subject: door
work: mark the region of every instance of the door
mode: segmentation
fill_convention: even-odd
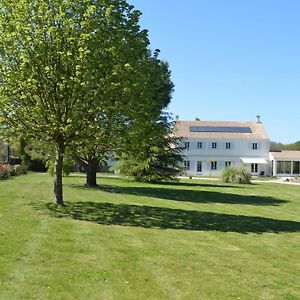
[[[257,173],[258,175],[258,164],[256,163],[252,163],[251,166],[251,173],[256,175]]]

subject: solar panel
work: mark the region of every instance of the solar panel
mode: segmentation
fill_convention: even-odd
[[[190,126],[190,132],[217,132],[236,133],[252,133],[252,131],[250,127],[235,127],[217,126]]]

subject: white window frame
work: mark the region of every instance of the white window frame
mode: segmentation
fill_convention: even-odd
[[[197,147],[198,149],[202,149],[203,147],[203,142],[197,142]]]
[[[258,143],[257,142],[253,142],[252,145],[252,150],[258,150]]]
[[[227,149],[231,149],[231,142],[226,142],[225,147]]]
[[[184,149],[189,149],[190,147],[190,143],[188,142],[184,142]]]
[[[217,142],[212,142],[211,146],[213,150],[214,149],[217,149]]]

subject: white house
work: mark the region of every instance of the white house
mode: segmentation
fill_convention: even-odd
[[[176,120],[174,129],[176,136],[183,139],[185,161],[184,164],[187,176],[201,175],[206,176],[219,176],[222,170],[228,166],[236,166],[245,165],[253,175],[267,176],[271,175],[271,170],[269,162],[270,141],[268,135],[261,122],[258,115],[256,122],[240,122],[218,121],[186,121]]]

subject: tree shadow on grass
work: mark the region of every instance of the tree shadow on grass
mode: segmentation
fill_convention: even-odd
[[[176,229],[196,231],[211,231],[247,233],[255,233],[259,234],[269,232],[275,233],[286,232],[300,232],[300,223],[298,222],[272,219],[270,218],[223,214],[207,212],[165,208],[161,207],[142,206],[122,204],[103,203],[91,202],[67,202],[65,206],[58,206],[54,204],[48,203],[47,208],[57,217],[70,217],[76,220],[88,221],[99,224],[108,225],[133,226],[147,228],[170,229]]]
[[[241,185],[237,185],[231,184],[233,185],[228,184],[224,184],[219,181],[215,181],[214,183],[200,182],[200,179],[199,182],[183,182],[179,181],[171,182],[166,182],[158,183],[155,185],[162,186],[176,186],[195,187],[210,188],[208,187],[219,188],[224,188],[241,189],[245,187]]]
[[[151,197],[168,200],[189,202],[198,203],[213,203],[236,204],[254,205],[261,206],[277,206],[285,203],[288,201],[269,197],[260,196],[252,195],[245,195],[228,193],[216,192],[209,190],[197,190],[181,189],[156,187],[141,187],[143,186],[135,187],[113,186],[111,185],[101,185],[92,189],[110,193],[115,194],[122,194]],[[73,188],[82,189],[88,189],[84,187],[79,185],[72,185]]]
[[[245,188],[246,185],[236,184],[225,184],[218,180],[216,180],[212,183],[208,182],[210,181],[204,180],[198,179],[200,180],[193,180],[193,182],[189,182],[180,180],[176,181],[168,182],[153,183],[153,185],[162,186],[176,186],[197,187],[214,187],[227,188],[240,189]],[[119,181],[136,182],[128,177],[106,176],[97,175],[97,180],[100,186],[101,184],[101,180],[110,180]],[[71,175],[70,178],[77,178],[84,179],[86,178],[84,172],[83,175]],[[256,185],[255,183],[251,183],[251,185]],[[139,183],[142,184],[144,183]]]

